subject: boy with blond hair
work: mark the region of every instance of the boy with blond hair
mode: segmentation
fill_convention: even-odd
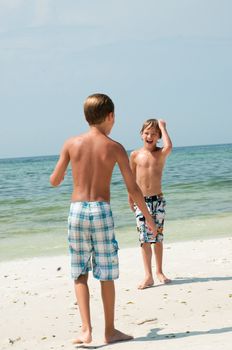
[[[116,329],[114,324],[115,294],[114,280],[119,277],[118,260],[118,246],[114,232],[114,226],[110,203],[110,184],[114,166],[118,164],[130,196],[142,212],[150,229],[156,234],[156,227],[144,201],[142,193],[139,187],[136,183],[129,164],[129,160],[126,152],[122,145],[108,137],[115,120],[114,105],[111,99],[106,95],[97,93],[88,97],[84,104],[84,113],[89,126],[89,131],[81,135],[68,139],[64,144],[57,164],[50,178],[52,186],[58,186],[64,178],[67,167],[70,161],[72,167],[73,189],[69,218],[68,217],[69,227],[68,235],[71,260],[71,273],[74,280],[74,286],[82,323],[82,330],[80,335],[74,342],[75,344],[90,343],[92,339],[92,331],[90,309],[90,295],[88,285],[88,271],[93,270],[94,277],[100,280],[105,322],[105,330],[104,339],[105,343],[110,343],[129,340],[134,338]]]
[[[139,207],[135,204],[133,199],[130,195],[128,196],[131,209],[135,212],[136,217],[137,229],[139,233],[139,238],[141,246],[145,275],[144,280],[139,284],[138,289],[144,289],[153,286],[154,280],[152,270],[152,243],[156,260],[156,273],[158,278],[161,283],[168,283],[171,281],[164,274],[162,269],[163,249],[163,229],[165,213],[165,207],[166,203],[162,191],[162,175],[166,159],[172,149],[172,143],[166,128],[166,123],[164,120],[148,119],[143,125],[140,133],[144,144],[141,149],[133,151],[130,156],[130,162],[131,168],[137,183],[142,191],[148,209],[153,218],[157,228],[157,235],[153,234],[146,225],[144,216]],[[163,142],[163,147],[157,147],[157,141],[162,138]]]

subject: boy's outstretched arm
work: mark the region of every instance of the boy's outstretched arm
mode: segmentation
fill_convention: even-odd
[[[129,160],[126,152],[124,148],[120,145],[116,153],[116,159],[125,182],[129,196],[131,196],[133,200],[137,205],[143,214],[146,220],[147,224],[154,235],[157,235],[157,231],[156,226],[153,219],[148,210],[142,193],[140,189],[135,180],[134,176],[132,172],[129,164]]]
[[[63,181],[67,167],[69,163],[70,159],[68,148],[68,140],[64,145],[61,151],[59,159],[57,163],[53,172],[50,177],[50,182],[52,186],[57,186]]]
[[[166,122],[163,120],[158,120],[158,124],[162,134],[163,145],[162,152],[163,153],[167,156],[169,155],[172,149],[172,142],[166,128]]]

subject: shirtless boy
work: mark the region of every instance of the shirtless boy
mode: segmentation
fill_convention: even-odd
[[[130,168],[128,156],[123,146],[108,137],[115,121],[114,104],[108,96],[103,94],[95,94],[88,97],[84,104],[84,113],[89,126],[89,131],[84,134],[68,139],[64,144],[57,164],[50,178],[52,186],[58,186],[64,178],[67,167],[70,161],[72,167],[73,187],[72,199],[70,208],[68,237],[71,260],[71,273],[74,280],[74,286],[82,323],[82,330],[80,335],[74,342],[75,344],[88,343],[92,342],[92,332],[90,308],[90,295],[88,285],[88,271],[93,270],[94,277],[100,280],[105,322],[105,330],[104,339],[105,343],[110,343],[129,340],[134,338],[116,329],[114,324],[115,296],[114,280],[119,277],[118,264],[118,247],[114,232],[114,227],[110,203],[110,185],[113,169],[116,163],[118,164],[130,196],[142,212],[148,225],[153,233],[157,234],[156,227],[146,205],[141,191],[135,180]]]
[[[161,283],[168,283],[171,281],[164,274],[162,269],[163,249],[163,229],[166,203],[162,191],[162,174],[167,156],[169,155],[172,149],[172,143],[166,128],[166,124],[165,120],[148,119],[143,125],[140,133],[144,144],[141,149],[133,151],[130,156],[130,164],[137,183],[141,189],[143,194],[149,211],[153,217],[156,225],[158,234],[155,236],[149,230],[145,222],[144,216],[130,195],[128,196],[131,209],[135,212],[136,217],[137,229],[139,233],[139,238],[141,246],[145,275],[144,279],[137,288],[142,289],[153,286],[154,282],[152,270],[152,242],[156,261],[156,271],[157,277]],[[157,147],[157,141],[162,138],[163,142],[163,147]]]

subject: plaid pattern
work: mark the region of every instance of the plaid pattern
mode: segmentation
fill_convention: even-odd
[[[71,258],[71,274],[73,279],[78,279],[79,276],[87,273],[88,271],[93,270],[94,277],[100,280],[112,280],[117,279],[119,275],[118,256],[118,244],[115,238],[114,231],[114,224],[110,204],[106,202],[73,202],[70,207],[70,211],[68,219],[68,235],[69,247]]]
[[[147,207],[150,213],[154,219],[154,221],[156,225],[158,234],[155,237],[149,230],[146,224],[145,223],[145,218],[139,208],[135,205],[135,212],[136,218],[137,230],[139,233],[139,240],[141,244],[146,243],[153,243],[162,242],[163,240],[163,230],[165,214],[165,210],[166,202],[162,194],[161,195],[157,195],[149,197],[144,197]]]

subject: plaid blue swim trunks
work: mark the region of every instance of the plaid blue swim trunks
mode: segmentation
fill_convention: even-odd
[[[108,202],[71,202],[70,211],[68,219],[68,235],[69,247],[71,258],[71,274],[73,279],[78,279],[79,276],[85,274],[89,271],[93,270],[94,277],[102,281],[109,280],[113,280],[119,278],[118,248],[118,244],[115,238],[113,217],[110,205]]]
[[[135,212],[136,218],[137,230],[139,233],[139,241],[141,242],[141,246],[144,243],[153,243],[162,242],[163,240],[163,230],[165,215],[165,210],[166,202],[163,196],[163,194],[158,194],[160,195],[156,195],[144,197],[146,204],[150,214],[151,214],[154,219],[154,223],[156,224],[158,234],[155,236],[150,231],[145,223],[145,218],[139,208],[135,205]]]

